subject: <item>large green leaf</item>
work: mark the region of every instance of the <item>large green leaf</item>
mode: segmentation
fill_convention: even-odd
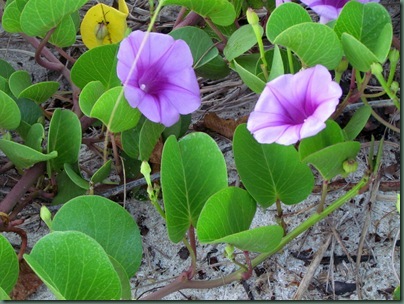
[[[29,255],[25,254],[24,258],[33,270],[56,296],[60,300],[119,300],[122,294],[121,285],[119,277],[106,253],[99,243],[89,236],[79,231],[56,231],[40,239],[35,245]]]
[[[178,29],[174,30],[169,34],[175,39],[181,39],[185,41],[189,45],[194,61],[194,67],[195,69],[204,65],[216,57],[219,53],[208,34],[202,30],[198,28],[189,26],[185,26]]]
[[[79,9],[89,0],[30,0],[25,6],[21,14],[21,27],[23,32],[30,36],[43,36],[51,29],[60,25],[63,19]]]
[[[105,91],[105,87],[104,86],[100,81],[96,80],[95,81],[91,81],[85,85],[80,94],[79,99],[79,104],[80,108],[85,115],[89,117],[92,109],[97,100],[98,100]]]
[[[270,206],[279,199],[284,203],[289,205],[298,203],[305,199],[310,194],[314,184],[314,177],[308,166],[304,164],[300,161],[298,153],[293,146],[285,146],[277,144],[259,144],[247,129],[245,124],[238,126],[235,132],[233,142],[234,158],[241,180],[246,188],[255,200],[264,207]]]
[[[91,111],[90,116],[98,119],[102,121],[108,128],[111,132],[116,133],[131,129],[136,126],[141,116],[140,111],[136,108],[132,108],[124,97],[123,90],[124,89],[121,85],[110,89],[103,94],[101,96],[94,105]]]
[[[22,32],[20,21],[20,19],[21,13],[25,5],[29,0],[15,0],[13,1],[7,1],[6,4],[2,18],[2,25],[5,30],[12,33]]]
[[[49,42],[59,47],[68,47],[75,43],[76,39],[76,35],[77,31],[75,23],[73,18],[72,15],[68,15],[63,18],[58,26],[52,34],[49,40]],[[72,13],[75,14],[76,12]]]
[[[21,114],[18,106],[14,100],[8,95],[4,92],[0,90],[0,129],[6,129],[11,130],[15,129],[19,126],[21,119]]]
[[[285,3],[276,8],[271,14],[267,22],[266,27],[266,33],[268,40],[274,43],[275,39],[284,31],[293,26],[298,24],[312,21],[310,16],[306,10],[302,6],[292,2],[288,2],[290,3]]]
[[[58,171],[62,169],[65,163],[74,164],[72,163],[77,163],[81,144],[81,137],[82,135],[80,122],[76,114],[72,111],[60,109],[56,109],[53,114],[49,127],[48,138],[48,143],[47,150],[49,154],[52,151],[58,151],[58,157],[50,161],[49,163],[52,169]]]
[[[117,76],[116,72],[118,44],[110,44],[97,47],[90,50],[81,55],[72,68],[71,75],[72,80],[79,88],[83,89],[86,85],[88,83],[92,81],[100,81],[104,86],[107,89],[120,85],[122,83]]]
[[[48,154],[44,154],[40,152],[25,145],[20,144],[9,140],[0,139],[0,149],[17,168],[23,169],[28,168],[35,164],[39,162],[46,161],[56,158],[58,154],[56,151],[53,151]]]
[[[369,71],[371,63],[378,62],[383,63],[386,59],[389,52],[392,38],[392,25],[390,15],[386,9],[378,3],[371,3],[363,4],[356,1],[349,1],[344,7],[339,16],[336,22],[334,29],[336,33],[341,39],[345,54],[350,63],[357,69],[361,71]]]
[[[142,243],[140,233],[136,223],[131,215],[122,207],[118,204],[108,199],[98,196],[79,196],[64,204],[54,217],[52,227],[56,231],[61,231],[74,230],[82,232],[92,237],[103,247],[107,254],[111,256],[121,264],[127,273],[128,277],[132,277],[140,266],[142,255]]]
[[[236,15],[233,5],[227,0],[202,0],[204,1],[196,0],[162,0],[163,5],[177,5],[184,6],[204,17],[207,17],[211,19],[213,23],[224,26],[229,25],[235,21]]]
[[[4,290],[8,294],[11,292],[14,286],[17,281],[19,272],[19,265],[17,256],[14,249],[6,238],[0,233],[0,288]]]
[[[46,82],[42,82],[31,85],[22,91],[17,97],[20,98],[26,98],[34,101],[38,103],[39,104],[44,102],[50,98],[58,89],[60,84],[59,83],[59,82],[52,81],[48,81]]]
[[[307,22],[295,25],[285,30],[274,39],[273,43],[287,47],[294,51],[304,64],[308,66],[313,66],[317,64],[323,65],[329,69],[333,69],[337,67],[341,60],[343,53],[341,43],[334,31],[326,25],[318,23]]]
[[[6,300],[11,300],[9,296],[4,290],[4,289],[0,287],[0,299],[1,301]]]
[[[252,25],[248,24],[241,27],[234,32],[230,37],[223,51],[225,56],[228,61],[230,61],[243,54],[255,45],[257,44],[257,39],[254,31]],[[261,33],[261,37],[263,34],[263,27],[259,26]]]
[[[170,240],[176,243],[183,238],[185,233],[191,225],[196,227],[200,212],[209,197],[219,190],[227,187],[227,172],[224,158],[220,150],[214,140],[204,133],[195,132],[185,136],[177,142],[175,136],[170,136],[165,143],[163,150],[161,168],[161,180],[163,197],[166,215],[168,233]]]

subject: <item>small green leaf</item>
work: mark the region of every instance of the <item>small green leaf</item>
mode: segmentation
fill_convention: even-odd
[[[76,163],[75,165],[66,163],[64,165],[64,170],[67,175],[74,184],[81,188],[85,190],[88,190],[90,187],[89,182],[83,178],[80,174],[78,169],[76,168],[75,170],[75,167],[78,167]]]
[[[223,51],[225,56],[228,61],[231,61],[237,57],[243,54],[255,45],[257,44],[257,39],[253,29],[252,25],[248,24],[241,27],[234,32],[230,37]],[[258,25],[261,32],[261,37],[263,34],[263,28]]]
[[[371,114],[371,107],[366,105],[364,105],[357,110],[343,130],[344,134],[345,134],[346,140],[354,140],[360,133],[365,126]]]
[[[100,81],[104,86],[107,89],[120,85],[122,83],[117,76],[116,72],[118,44],[110,44],[97,47],[90,50],[81,55],[72,68],[71,75],[72,80],[79,88],[83,89],[86,85],[88,83],[92,81]]]
[[[294,51],[304,64],[308,66],[313,66],[317,64],[323,65],[329,69],[333,69],[337,67],[341,60],[343,53],[341,43],[333,30],[326,25],[318,23],[307,22],[295,25],[285,30],[274,39],[273,43],[287,47]]]
[[[86,84],[80,94],[79,99],[79,104],[80,108],[85,115],[89,117],[92,109],[97,100],[98,100],[105,91],[105,87],[104,86],[100,81],[96,80],[95,81],[91,81]]]
[[[32,125],[38,122],[38,120],[44,116],[41,107],[33,101],[32,100],[24,99],[17,99],[16,102],[19,108],[21,115],[21,120],[25,122],[29,125]]]
[[[139,143],[140,131],[143,125],[140,120],[138,124],[133,128],[132,129],[126,130],[121,133],[121,139],[122,147],[124,151],[127,155],[133,159],[137,159],[139,156]]]
[[[259,94],[264,90],[265,86],[265,82],[262,80],[257,76],[246,69],[239,64],[238,64],[236,60],[233,60],[233,62],[234,70],[238,73],[240,77],[247,86],[253,91],[258,94]]]
[[[123,300],[131,300],[132,296],[131,291],[131,287],[129,279],[127,274],[125,270],[121,264],[115,259],[111,256],[110,255],[108,256],[113,266],[119,277],[121,284],[122,295],[121,295],[120,299]]]
[[[62,171],[61,173],[57,174],[56,179],[56,183],[58,186],[58,191],[56,195],[53,199],[52,201],[52,205],[56,205],[63,204],[70,200],[71,199],[81,195],[84,195],[86,192],[86,190],[76,185],[67,174],[66,171]]]
[[[19,126],[21,119],[21,114],[18,106],[14,100],[8,95],[4,92],[0,90],[0,129],[14,130],[15,129]]]
[[[15,72],[9,77],[9,85],[10,89],[14,96],[18,98],[21,92],[27,88],[32,85],[31,78],[31,77],[27,71],[23,70],[19,70]]]
[[[208,62],[202,66],[199,66],[195,71],[197,75],[203,77],[215,80],[216,79],[220,79],[225,77],[229,74],[230,70],[227,65],[226,63],[220,55],[217,55],[216,57]]]
[[[56,158],[58,154],[56,151],[53,151],[48,154],[44,154],[27,146],[8,140],[0,139],[0,149],[17,168],[23,169],[28,168],[35,164],[39,162],[46,161]]]
[[[163,5],[177,5],[184,6],[204,17],[207,17],[211,19],[213,23],[224,26],[229,25],[234,22],[236,16],[235,12],[234,7],[228,0],[206,0],[202,1],[186,0],[163,0]]]
[[[271,66],[270,71],[269,78],[268,76],[268,81],[270,81],[284,74],[284,65],[280,51],[278,46],[276,44],[274,47],[274,52]]]
[[[56,296],[58,300],[116,300],[120,299],[122,293],[120,280],[107,254],[98,242],[82,232],[76,231],[55,231],[39,240],[35,245],[29,255],[25,254],[24,258],[33,270]]]
[[[2,59],[0,59],[0,76],[1,76],[8,80],[11,75],[15,72],[15,69],[6,61]],[[3,27],[4,25],[4,13],[3,15]]]
[[[195,132],[187,135],[178,141],[174,136],[170,136],[165,143],[163,150],[161,166],[161,180],[163,197],[166,215],[168,234],[171,241],[177,243],[183,239],[185,233],[192,224],[196,228],[200,212],[209,197],[219,190],[227,187],[227,171],[224,158],[219,148],[213,139],[204,133]]]
[[[202,30],[198,28],[189,26],[178,28],[168,34],[177,40],[180,39],[185,41],[189,45],[194,61],[194,68],[196,69],[204,65],[215,58],[219,53],[208,34]]]
[[[101,166],[93,175],[91,178],[91,180],[94,184],[103,182],[109,175],[111,170],[111,168],[112,160],[109,160]]]
[[[21,98],[26,98],[34,101],[39,104],[44,102],[50,98],[58,89],[60,84],[59,83],[59,82],[52,81],[48,81],[46,82],[42,82],[31,85],[20,92],[20,94],[16,97]]]
[[[52,227],[56,231],[61,231],[74,230],[79,231],[93,238],[103,247],[106,252],[120,263],[127,273],[128,277],[132,277],[140,266],[142,255],[142,243],[140,233],[136,223],[131,215],[122,207],[118,204],[108,199],[98,196],[81,196],[75,198],[64,204],[54,217]]]
[[[17,281],[19,272],[19,264],[18,259],[13,247],[5,237],[0,233],[0,288],[4,290],[6,294],[9,294],[12,290]]]
[[[43,141],[45,137],[45,133],[43,125],[40,123],[34,123],[30,128],[28,132],[27,137],[25,144],[33,149],[37,151],[42,152],[42,141]]]
[[[279,199],[285,204],[289,205],[298,203],[305,199],[310,194],[314,184],[314,177],[309,167],[301,162],[298,153],[293,146],[285,146],[277,144],[259,144],[247,129],[245,123],[238,126],[235,132],[233,142],[233,149],[236,166],[242,182],[248,191],[256,201],[264,207],[269,207]]]
[[[283,32],[292,26],[307,22],[312,22],[311,18],[307,11],[300,5],[292,2],[288,2],[290,3],[285,3],[276,8],[271,14],[267,22],[266,27],[266,33],[268,40],[274,43],[275,39]]]
[[[60,23],[52,34],[49,40],[49,42],[59,47],[68,47],[75,43],[76,39],[76,35],[77,31],[75,23],[73,19],[72,15],[67,15],[62,19]]]
[[[25,4],[29,0],[19,1],[14,0],[16,1],[7,1],[6,4],[2,18],[2,25],[3,27],[7,32],[14,33],[22,32],[20,21],[20,19],[21,13],[24,7],[20,5],[23,3]]]
[[[189,114],[187,115],[180,115],[180,120],[172,126],[168,128],[165,128],[162,134],[164,140],[168,138],[171,134],[172,135],[176,136],[176,138],[180,138],[185,135],[188,130],[191,123],[192,115],[193,114]]]
[[[48,153],[52,151],[57,151],[59,156],[49,162],[51,169],[58,171],[62,169],[65,163],[72,164],[77,163],[81,144],[82,133],[80,121],[75,113],[69,110],[56,109],[53,114],[50,122],[48,136],[48,144],[47,149]]]
[[[139,144],[139,157],[141,161],[148,161],[152,152],[160,137],[162,132],[165,128],[164,125],[151,122],[150,120],[146,120],[142,127],[140,131]]]
[[[124,96],[123,91],[123,87],[119,86],[110,89],[103,94],[101,96],[97,101],[93,107],[91,111],[90,116],[101,120],[108,128],[110,132],[117,133],[128,130],[136,126],[140,118],[141,114],[137,108],[132,108],[127,101]]]

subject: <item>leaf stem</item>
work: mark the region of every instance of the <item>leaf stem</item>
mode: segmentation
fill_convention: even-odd
[[[328,185],[329,181],[327,180],[323,180],[322,187],[321,197],[320,202],[317,209],[317,213],[321,213],[324,209],[325,202],[328,190]]]
[[[287,50],[287,55],[288,59],[289,69],[290,73],[293,74],[295,73],[294,69],[293,60],[293,55],[290,48],[285,49]]]

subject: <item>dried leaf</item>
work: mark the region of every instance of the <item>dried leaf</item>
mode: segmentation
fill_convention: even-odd
[[[204,118],[203,122],[205,127],[222,135],[226,137],[227,138],[232,139],[235,130],[238,125],[247,122],[248,116],[244,116],[236,120],[232,119],[225,119],[221,118],[214,113],[208,113]]]
[[[11,294],[11,299],[18,301],[26,300],[31,294],[35,293],[42,284],[42,282],[38,276],[36,275],[25,261],[23,259],[20,263],[20,271],[18,280]]]

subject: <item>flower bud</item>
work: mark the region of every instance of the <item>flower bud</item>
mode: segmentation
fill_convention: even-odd
[[[381,75],[383,71],[383,69],[381,65],[382,64],[377,63],[373,63],[371,66],[371,71],[373,75]]]
[[[399,88],[399,83],[397,81],[393,81],[390,87],[390,88],[394,93],[398,92]]]
[[[253,9],[249,8],[248,7],[246,14],[248,23],[251,25],[257,25],[259,24],[259,20],[258,16]]]
[[[347,70],[348,66],[348,61],[344,56],[338,65],[335,70],[337,73],[341,73],[341,74],[345,71]]]
[[[392,63],[397,63],[400,58],[400,54],[398,50],[396,49],[391,49],[391,51],[389,53],[389,61]]]
[[[50,230],[52,230],[52,221],[51,217],[52,217],[51,213],[47,207],[43,205],[40,210],[40,216],[42,220],[43,220]]]
[[[352,173],[356,171],[358,167],[358,164],[355,159],[348,159],[343,162],[343,169],[347,174]]]

